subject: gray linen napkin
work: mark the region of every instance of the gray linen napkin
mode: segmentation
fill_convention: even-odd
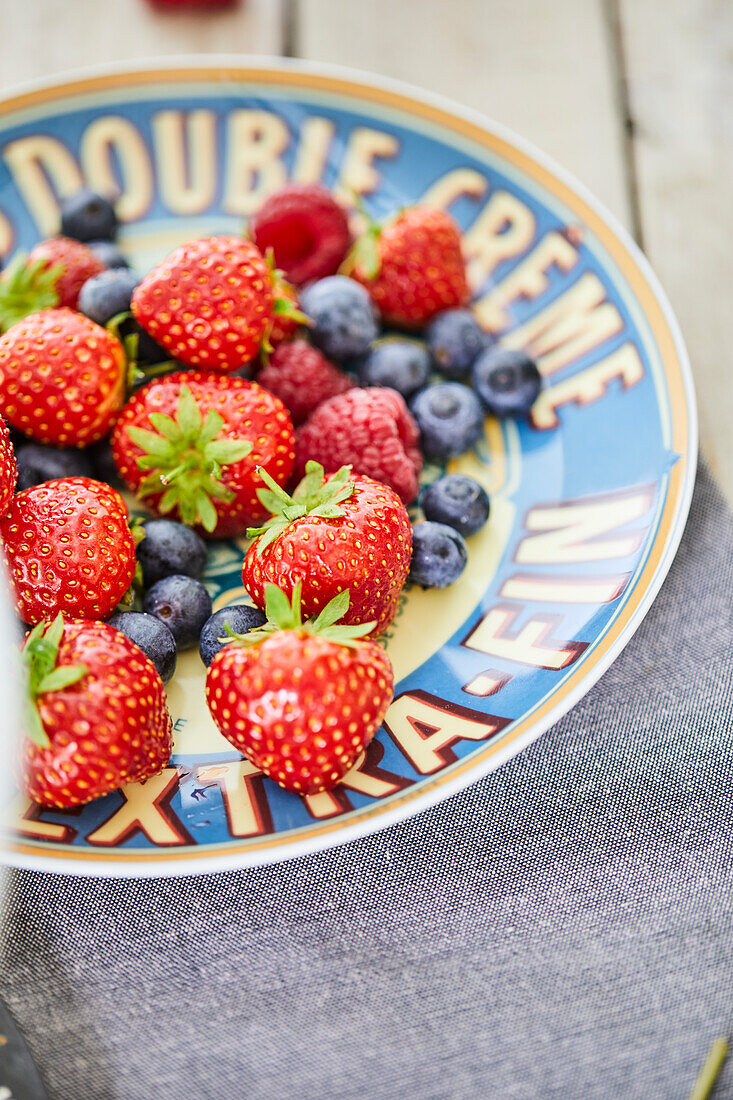
[[[654,607],[626,651],[591,693],[549,733],[499,771],[421,816],[349,846],[272,867],[200,878],[152,882],[93,881],[28,873],[11,874],[7,900],[10,922],[2,991],[36,1055],[53,1100],[189,1100],[398,1098],[685,1098],[714,1036],[733,1029],[733,822],[731,728],[733,676],[733,523],[708,472],[702,468],[682,548]],[[715,1098],[733,1097],[733,1066],[721,1078]]]

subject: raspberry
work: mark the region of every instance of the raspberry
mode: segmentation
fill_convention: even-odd
[[[275,262],[290,281],[298,285],[334,274],[345,256],[351,242],[347,214],[326,189],[316,184],[289,184],[267,198],[261,208],[251,219],[250,230],[254,242],[263,254],[269,247],[273,250]]]
[[[414,500],[418,493],[422,459],[418,444],[418,429],[401,395],[388,388],[354,388],[327,401],[318,408],[296,435],[296,474],[301,477],[309,458],[320,462],[328,472],[334,471],[346,464],[351,464],[355,473],[364,474],[394,489],[406,505]]]
[[[316,349],[302,339],[277,346],[269,362],[258,375],[259,383],[282,400],[290,413],[294,424],[299,424],[306,420],[316,408],[329,399],[354,387],[347,375],[336,368]]]

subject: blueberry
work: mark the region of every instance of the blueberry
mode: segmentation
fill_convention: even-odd
[[[221,609],[213,614],[202,627],[199,643],[199,653],[204,664],[208,666],[217,652],[228,643],[221,638],[229,639],[226,633],[227,624],[235,633],[244,634],[266,623],[266,616],[259,609],[246,605],[233,605]]]
[[[486,350],[478,357],[472,369],[472,380],[476,391],[488,410],[499,418],[526,416],[537,398],[541,389],[542,379],[535,361],[522,351],[497,347]]]
[[[434,482],[425,493],[422,503],[423,511],[427,520],[447,525],[458,531],[464,537],[474,534],[484,526],[489,518],[490,503],[488,495],[482,486],[472,478],[457,474],[448,474]]]
[[[425,588],[444,588],[455,582],[464,571],[468,556],[468,548],[462,535],[451,527],[441,523],[426,521],[415,526],[413,530],[413,547],[409,579]]]
[[[491,337],[482,330],[470,309],[453,309],[437,314],[427,327],[426,336],[427,343],[438,370],[451,379],[460,379],[466,374],[481,351],[487,348],[491,342]]]
[[[139,545],[137,551],[137,556],[143,572],[143,583],[146,589],[163,578],[175,575],[198,578],[203,574],[207,560],[207,548],[205,542],[195,531],[181,523],[166,519],[152,519],[144,523],[145,537]]]
[[[108,623],[117,629],[137,645],[154,664],[164,683],[171,679],[175,671],[177,660],[176,642],[169,628],[159,619],[150,614],[135,612],[123,612],[114,614]]]
[[[430,355],[425,345],[417,340],[399,336],[390,336],[378,340],[372,345],[365,355],[358,360],[355,365],[361,385],[370,387],[375,386],[389,387],[399,392],[403,397],[408,398],[427,384],[431,369]]]
[[[128,268],[130,263],[114,242],[103,240],[88,241],[91,250],[100,262],[107,268]]]
[[[146,593],[143,604],[143,611],[158,618],[171,631],[179,649],[184,649],[197,643],[203,626],[212,613],[211,599],[204,585],[199,581],[185,575],[171,575],[157,581]]]
[[[71,448],[67,449],[35,443],[27,443],[19,448],[16,455],[18,474],[17,490],[19,491],[55,478],[81,476],[94,477],[93,466],[90,457],[83,451]]]
[[[422,391],[414,398],[410,406],[421,433],[421,444],[423,452],[428,459],[435,461],[445,461],[469,450],[481,436],[483,431],[484,415],[480,402],[472,390],[456,381],[438,384]]]
[[[346,276],[334,275],[313,283],[301,292],[301,309],[312,319],[313,324],[309,331],[313,342],[328,358],[340,363],[364,354],[377,335],[377,315],[367,290],[360,284]]]
[[[115,239],[118,221],[113,204],[106,198],[86,187],[61,201],[61,235],[84,242]]]
[[[87,448],[85,452],[92,464],[92,477],[109,485],[119,490],[125,487],[120,476],[113,458],[111,443],[109,437],[105,437]]]
[[[139,280],[135,274],[126,268],[110,268],[87,280],[83,285],[79,294],[78,309],[90,319],[103,326],[118,314],[129,311],[132,294]]]

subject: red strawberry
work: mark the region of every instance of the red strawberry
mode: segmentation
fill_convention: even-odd
[[[159,514],[173,513],[183,521],[219,538],[243,533],[249,524],[260,522],[267,513],[256,496],[259,485],[258,466],[266,470],[278,484],[288,483],[294,458],[294,440],[291,420],[282,402],[256,383],[212,372],[180,371],[144,385],[126,405],[114,429],[112,440],[114,460],[125,483]]]
[[[172,752],[172,730],[162,680],[151,662],[133,642],[111,626],[101,622],[65,621],[60,614],[51,625],[39,623],[24,641],[23,660],[28,671],[29,703],[21,764],[24,790],[31,799],[48,807],[65,808],[89,802],[130,782],[144,781],[162,770]]]
[[[76,307],[80,290],[86,280],[103,270],[104,266],[87,245],[65,237],[47,239],[37,245],[28,256],[17,255],[0,276],[0,330],[5,331],[29,314],[59,306]]]
[[[237,370],[255,357],[267,332],[273,313],[273,287],[268,265],[254,244],[238,237],[221,235],[195,240],[176,248],[137,285],[132,298],[132,312],[139,324],[177,360],[190,365],[226,372]]]
[[[42,260],[47,270],[57,266],[61,269],[55,281],[57,304],[62,307],[76,308],[80,291],[86,281],[104,270],[104,265],[87,245],[71,238],[59,236],[42,241],[33,248],[28,257],[29,264]]]
[[[0,516],[6,512],[14,495],[17,481],[17,469],[15,456],[8,428],[4,420],[0,417]]]
[[[460,231],[455,221],[446,213],[429,207],[416,206],[403,211],[382,227],[372,224],[356,243],[345,266],[351,275],[366,286],[384,321],[406,327],[421,327],[439,311],[465,305],[470,298],[461,248]]]
[[[206,697],[213,719],[222,734],[256,766],[283,788],[303,795],[332,788],[350,770],[360,753],[369,745],[385,714],[393,695],[393,672],[388,656],[378,644],[363,637],[373,624],[357,626],[335,625],[350,601],[346,589],[313,620],[302,624],[298,589],[294,592],[292,605],[274,585],[267,586],[268,625],[233,640],[215,655],[206,676]]]
[[[89,619],[103,619],[109,617],[131,584],[136,566],[134,538],[128,523],[127,509],[119,493],[108,485],[84,476],[50,480],[23,491],[14,497],[6,514],[0,521],[0,535],[9,573],[15,590],[17,614],[27,623],[34,624],[61,611],[68,615]]]
[[[262,528],[247,531],[254,540],[247,553],[243,569],[243,584],[259,607],[265,608],[265,585],[273,583],[290,597],[297,585],[301,585],[303,613],[309,616],[316,614],[345,588],[350,592],[350,605],[344,623],[375,622],[374,635],[379,634],[392,623],[410,566],[413,530],[405,507],[392,489],[365,476],[353,476],[346,466],[326,480],[322,465],[309,461],[306,475],[291,497],[264,475],[269,488],[260,492],[260,498],[273,515]]]
[[[291,282],[300,285],[335,273],[346,254],[351,242],[347,214],[328,191],[320,185],[290,183],[268,197],[249,223],[252,238],[263,253],[269,248],[273,250],[275,262]]]
[[[422,458],[418,444],[419,431],[401,395],[390,388],[376,388],[355,389],[332,398],[320,405],[297,434],[295,473],[302,477],[308,460],[312,459],[322,464],[326,470],[334,470],[351,463],[355,472],[366,475],[393,488],[406,505],[418,495]]]
[[[258,382],[281,399],[288,409],[295,425],[302,423],[322,403],[332,397],[353,388],[354,384],[350,378],[331,363],[319,351],[304,340],[296,340],[276,347],[268,362],[258,375]]]
[[[80,314],[66,308],[45,310],[30,315],[10,328],[0,339],[0,413],[16,428],[40,442],[65,446],[85,446],[107,435],[123,403],[126,374],[126,360],[122,345],[112,334]]]

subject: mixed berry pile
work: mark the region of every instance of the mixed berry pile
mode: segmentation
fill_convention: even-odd
[[[198,645],[208,706],[222,736],[281,786],[303,795],[329,789],[350,769],[378,729],[393,695],[393,669],[378,637],[392,624],[405,583],[445,589],[466,567],[469,539],[489,521],[489,498],[474,479],[449,472],[421,490],[423,463],[447,464],[480,441],[486,415],[523,417],[538,396],[541,374],[525,353],[500,348],[471,312],[458,226],[445,212],[417,205],[353,235],[349,213],[319,186],[289,185],[267,199],[244,236],[222,235],[186,242],[139,280],[116,245],[117,219],[112,203],[85,189],[62,203],[60,234],[11,261],[0,279],[0,533],[18,616],[29,629],[22,647],[29,694],[20,772],[29,797],[51,808],[78,805],[158,772],[169,760],[173,738],[164,689],[182,649]],[[252,601],[215,612],[203,582],[210,538],[250,539],[243,557],[243,583]],[[131,520],[120,489],[136,496],[146,518]]]

